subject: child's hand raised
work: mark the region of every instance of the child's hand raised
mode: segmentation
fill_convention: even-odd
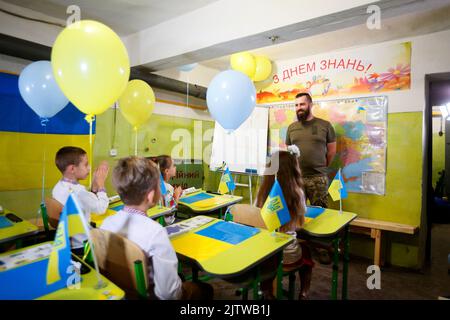
[[[109,170],[109,166],[108,162],[104,161],[102,161],[96,171],[96,172],[98,179],[103,179],[103,181],[106,180]]]
[[[179,198],[180,198],[183,191],[181,187],[182,186],[178,186],[178,187],[174,189],[174,198],[177,202]]]
[[[104,189],[105,185],[105,181],[107,177],[109,170],[109,165],[106,161],[102,161],[98,167],[95,171],[93,177],[92,187],[92,191],[96,192],[100,189]]]

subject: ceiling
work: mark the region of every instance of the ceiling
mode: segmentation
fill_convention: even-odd
[[[252,53],[266,56],[273,61],[280,61],[309,56],[326,52],[335,51],[344,48],[354,47],[368,45],[376,43],[426,34],[450,29],[450,3],[445,6],[420,12],[416,12],[382,20],[382,25],[381,30],[369,30],[365,24],[355,26],[325,33],[279,44],[275,41],[273,45],[251,50]],[[229,68],[229,55],[227,55],[209,60],[203,61],[202,65],[219,70],[224,70]]]
[[[81,15],[81,19],[90,19],[100,21],[108,25],[117,33],[121,36],[127,35],[153,26],[208,5],[219,0],[122,0],[22,0],[1,0],[3,2],[35,11],[60,20],[64,22],[68,16],[66,10],[69,5],[76,5],[80,7]]]
[[[247,49],[254,53],[264,55],[273,61],[287,60],[336,50],[425,34],[450,29],[450,0],[396,0],[394,1],[380,1],[380,6],[387,6],[382,12],[382,30],[369,30],[363,22],[366,17],[357,20],[351,16],[361,11],[347,11],[347,16],[337,14],[289,25],[285,27],[261,32],[249,36],[222,42],[210,46],[193,48],[188,46],[185,52],[165,56],[146,63],[140,63],[151,71],[166,70],[188,63],[199,62],[204,66],[217,70],[229,69],[229,54]],[[98,20],[108,25],[121,36],[133,35],[145,29],[151,28],[178,19],[184,15],[203,9],[221,1],[218,0],[73,0],[0,0],[0,11],[12,12],[17,15],[34,18],[46,17],[64,23],[68,16],[65,9],[70,5],[78,5],[81,10],[81,18]],[[169,52],[173,52],[178,43],[172,41],[162,38]],[[182,37],[179,28],[174,28],[179,41],[190,39],[188,32]],[[209,31],[197,29],[194,36],[200,37]],[[268,35],[279,35],[279,40],[272,42],[268,39]],[[154,38],[148,37],[143,43],[150,41]],[[164,29],[168,33],[173,31]],[[352,23],[346,23],[352,19]]]

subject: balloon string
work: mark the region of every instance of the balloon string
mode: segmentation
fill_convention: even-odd
[[[138,137],[137,132],[137,128],[135,125],[134,128],[133,127],[135,134],[135,156],[137,156],[137,141]]]
[[[186,107],[189,107],[189,75],[187,75],[187,92],[186,103]]]
[[[93,147],[92,146],[92,126],[94,119],[94,115],[90,114],[86,115],[85,119],[89,124],[89,163],[91,166],[93,165],[92,160]],[[90,170],[89,173],[89,188],[91,188],[92,184],[92,170]]]
[[[44,129],[44,142],[43,159],[42,178],[42,188],[41,203],[44,203],[45,197],[45,171],[46,155],[46,151],[47,143],[45,142],[46,140],[47,128],[46,126],[49,120],[48,118],[42,118],[41,121],[41,125]]]

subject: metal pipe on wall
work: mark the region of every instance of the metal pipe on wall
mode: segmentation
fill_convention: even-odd
[[[10,56],[32,61],[45,60],[50,60],[51,52],[51,47],[2,34],[0,34],[0,53]],[[144,67],[137,66],[130,69],[130,80],[137,79],[147,82],[150,86],[161,89],[179,93],[186,94],[186,89],[187,83],[185,82],[165,77],[151,73]],[[189,84],[189,95],[201,99],[206,100],[206,92],[207,88],[193,84]]]

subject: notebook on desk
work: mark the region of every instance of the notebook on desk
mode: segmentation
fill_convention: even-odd
[[[118,202],[121,200],[119,195],[115,195],[110,197],[109,198],[109,202],[110,204]]]
[[[6,253],[0,256],[0,271],[8,270],[33,261],[49,256],[51,252],[53,247],[53,243],[44,243],[44,244],[20,251],[20,252],[10,254]]]
[[[177,235],[184,233],[199,227],[208,223],[216,219],[208,217],[202,216],[198,216],[191,219],[184,221],[165,227],[168,234],[170,238]]]

